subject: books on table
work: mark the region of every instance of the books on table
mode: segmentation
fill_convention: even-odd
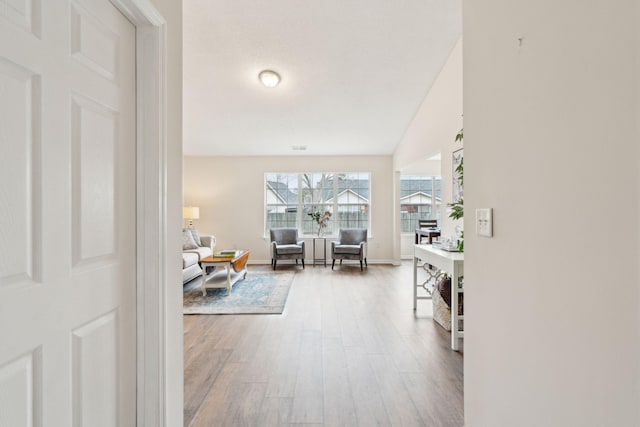
[[[224,250],[214,254],[214,256],[218,257],[231,258],[235,257],[239,255],[241,251],[239,250]]]

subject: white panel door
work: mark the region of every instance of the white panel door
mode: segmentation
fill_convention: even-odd
[[[135,302],[136,291],[135,236],[135,27],[106,0],[0,0],[0,426],[134,426],[136,417]]]

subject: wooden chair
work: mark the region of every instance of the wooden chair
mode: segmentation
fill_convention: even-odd
[[[427,219],[423,220],[418,220],[418,227],[415,233],[415,244],[422,244],[422,238],[426,237],[428,239],[428,243],[432,244],[434,238],[436,239],[440,237],[441,233],[438,224],[437,219]]]

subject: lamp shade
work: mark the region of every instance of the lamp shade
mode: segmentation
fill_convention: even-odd
[[[183,207],[183,218],[192,220],[193,219],[199,219],[199,207],[194,207],[188,206],[190,207]]]

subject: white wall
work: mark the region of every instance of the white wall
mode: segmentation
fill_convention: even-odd
[[[428,158],[441,152],[453,143],[455,136],[462,126],[462,38],[460,38],[454,46],[450,55],[402,138],[394,153],[393,164],[395,170],[401,170],[409,167],[414,163]]]
[[[393,158],[393,166],[395,171],[400,171],[404,174],[434,174],[433,162],[426,159],[436,154],[441,153],[440,166],[437,171],[442,177],[443,181],[442,195],[444,211],[440,214],[443,219],[441,224],[443,237],[453,236],[456,222],[449,218],[446,209],[447,204],[452,202],[452,152],[462,147],[461,143],[455,141],[455,136],[462,127],[462,38],[460,38],[454,47],[447,61],[395,150]],[[414,235],[402,235],[401,250],[403,257],[411,257],[413,252]]]
[[[466,427],[537,426],[640,426],[638,383],[638,197],[640,186],[638,179],[638,42],[633,27],[640,24],[633,1],[598,2],[510,1],[487,0],[482,2],[464,1],[464,11],[465,215],[465,403]],[[479,207],[494,207],[494,238],[474,237],[472,210]]]
[[[167,283],[181,283],[181,232],[180,234],[182,195],[182,0],[150,0],[166,20],[166,30],[167,50],[166,54],[167,76],[166,98],[167,112],[166,137],[167,143],[167,188],[168,210],[167,214],[168,234],[168,255],[176,261],[166,266]],[[183,424],[183,365],[182,286],[176,286],[167,290],[166,312],[167,318],[167,340],[165,344],[166,362],[166,426],[179,426]]]
[[[202,235],[211,233],[216,236],[218,248],[247,248],[251,250],[250,262],[270,263],[269,237],[264,235],[264,173],[272,172],[371,172],[371,216],[372,226],[367,258],[371,262],[395,262],[393,248],[393,177],[391,156],[323,157],[304,157],[285,156],[281,157],[184,157],[184,204],[200,207],[200,219],[193,222]],[[309,241],[306,258],[312,258],[311,245]]]

